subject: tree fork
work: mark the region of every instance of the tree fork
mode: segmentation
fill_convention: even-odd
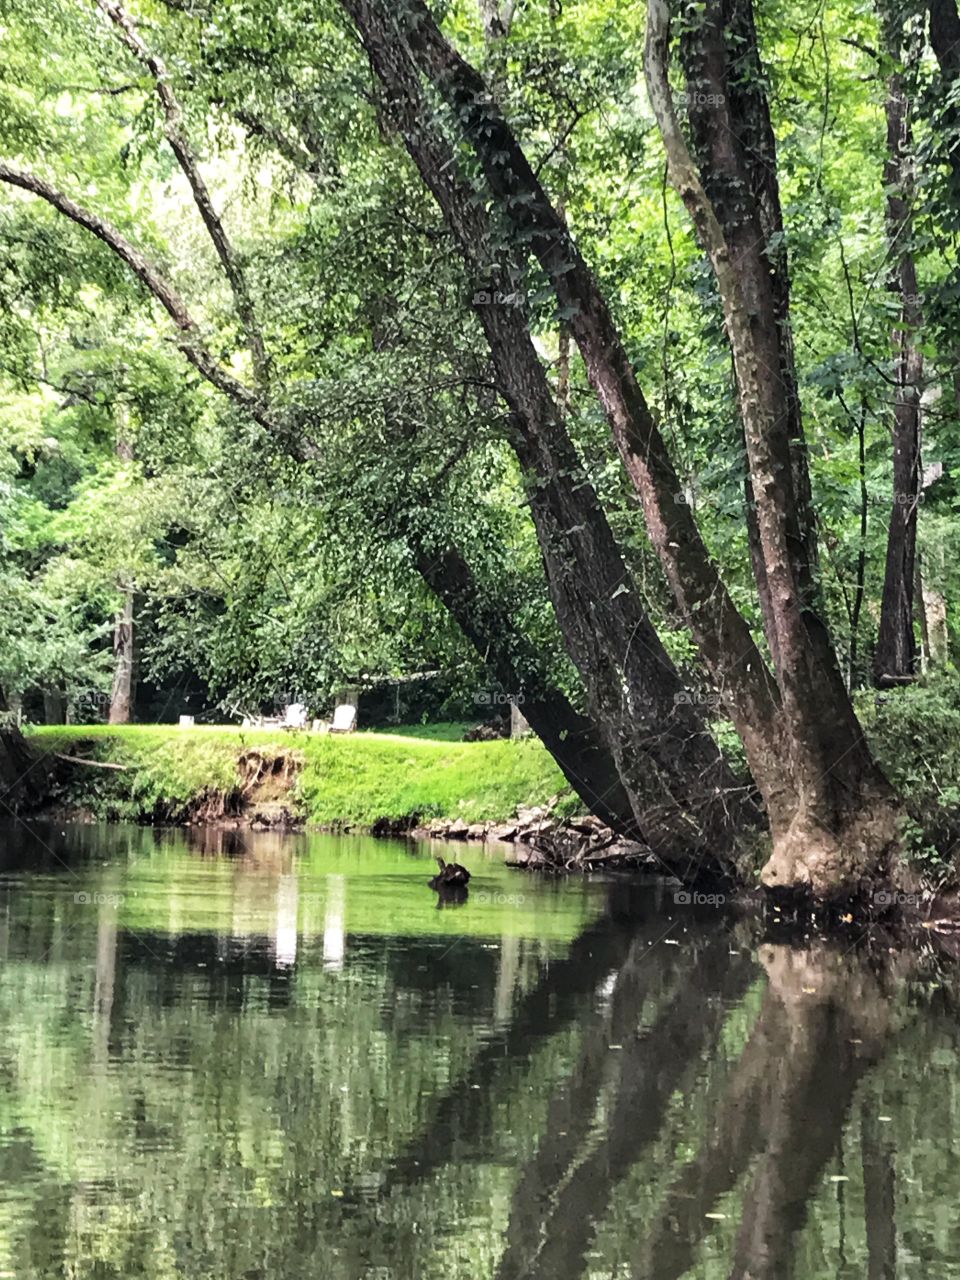
[[[727,56],[719,4],[710,0],[697,28],[688,34],[688,62],[721,103],[717,119],[698,119],[704,176],[693,160],[678,121],[669,85],[670,13],[668,0],[649,0],[645,62],[649,95],[667,152],[669,176],[687,208],[716,276],[733,356],[769,604],[765,612],[774,628],[771,638],[783,708],[784,764],[771,814],[775,851],[762,872],[764,883],[773,888],[810,889],[821,895],[852,890],[875,875],[896,841],[898,812],[889,785],[872,759],[841,678],[826,631],[809,602],[810,568],[799,514],[806,490],[798,497],[788,424],[798,411],[790,391],[796,379],[782,382],[777,375],[786,355],[781,342],[786,294],[782,287],[779,309],[774,293],[756,197],[737,142],[741,121],[728,115]]]

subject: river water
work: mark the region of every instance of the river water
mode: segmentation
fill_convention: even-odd
[[[601,879],[558,882],[510,871],[472,846],[459,853],[474,873],[466,902],[440,902],[426,882],[432,870],[427,848],[368,839],[16,824],[0,829],[0,1277],[84,1280],[465,1280],[586,1277],[811,1280],[960,1277],[960,984],[930,947],[897,953],[854,922],[843,939],[787,945],[772,922],[744,921],[716,903],[687,904],[654,885]]]

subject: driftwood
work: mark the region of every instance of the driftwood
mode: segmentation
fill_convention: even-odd
[[[138,766],[109,762],[99,761],[90,759],[70,756],[59,752],[54,754],[56,758],[70,763],[110,770],[125,771],[134,770]]]

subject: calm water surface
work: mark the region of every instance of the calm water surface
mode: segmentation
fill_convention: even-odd
[[[474,873],[467,902],[441,904],[425,883],[432,870],[426,848],[360,839],[14,825],[0,833],[0,1278],[92,1280],[442,1280],[614,1278],[960,1280],[960,982],[924,951],[894,955],[870,937],[793,948],[716,908],[693,909],[656,888],[622,882],[554,882],[510,872],[472,846],[460,853]]]

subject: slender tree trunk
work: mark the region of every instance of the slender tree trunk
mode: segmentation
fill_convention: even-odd
[[[113,645],[114,661],[114,672],[109,713],[109,724],[127,724],[132,720],[135,695],[135,620],[134,611],[135,591],[131,584],[125,587],[124,603],[115,620]]]
[[[135,668],[135,583],[129,581],[121,585],[124,595],[123,604],[115,617],[113,643],[114,671],[108,720],[110,724],[127,724],[132,720],[136,689]],[[120,399],[115,406],[117,424],[115,448],[116,455],[121,462],[133,462],[134,448],[129,431],[125,404]]]
[[[866,475],[866,402],[862,398],[857,423],[858,453],[858,473],[860,500],[859,538],[853,603],[850,619],[849,676],[848,686],[852,690],[858,682],[859,630],[866,583],[866,548],[869,502]]]
[[[894,334],[896,387],[892,429],[893,453],[893,496],[888,537],[879,631],[873,666],[874,683],[880,688],[912,681],[917,673],[917,650],[914,629],[915,568],[920,487],[920,423],[923,365],[923,356],[917,344],[922,319],[915,262],[911,246],[913,185],[911,170],[912,137],[909,106],[900,62],[902,53],[901,19],[888,14],[884,21],[887,52],[897,67],[888,78],[886,108],[888,153],[884,173],[887,196],[887,231],[891,257],[895,264],[901,311],[900,326]]]
[[[918,553],[918,596],[921,604],[922,628],[925,636],[929,669],[937,669],[946,666],[949,661],[949,634],[947,622],[947,600],[934,583],[942,580],[944,565],[942,547],[935,558],[929,553],[925,554],[923,572],[919,571],[920,557]]]
[[[437,549],[426,547],[410,534],[416,568],[424,580],[450,612],[505,692],[523,698],[523,713],[575,791],[591,811],[621,833],[636,838],[638,833],[630,800],[621,782],[617,766],[594,723],[573,708],[568,699],[553,685],[534,646],[519,632],[507,609],[501,607],[480,586],[458,548],[449,543]]]
[[[51,688],[43,691],[44,720],[45,724],[63,724],[67,722],[67,707],[65,694],[61,688]]]

